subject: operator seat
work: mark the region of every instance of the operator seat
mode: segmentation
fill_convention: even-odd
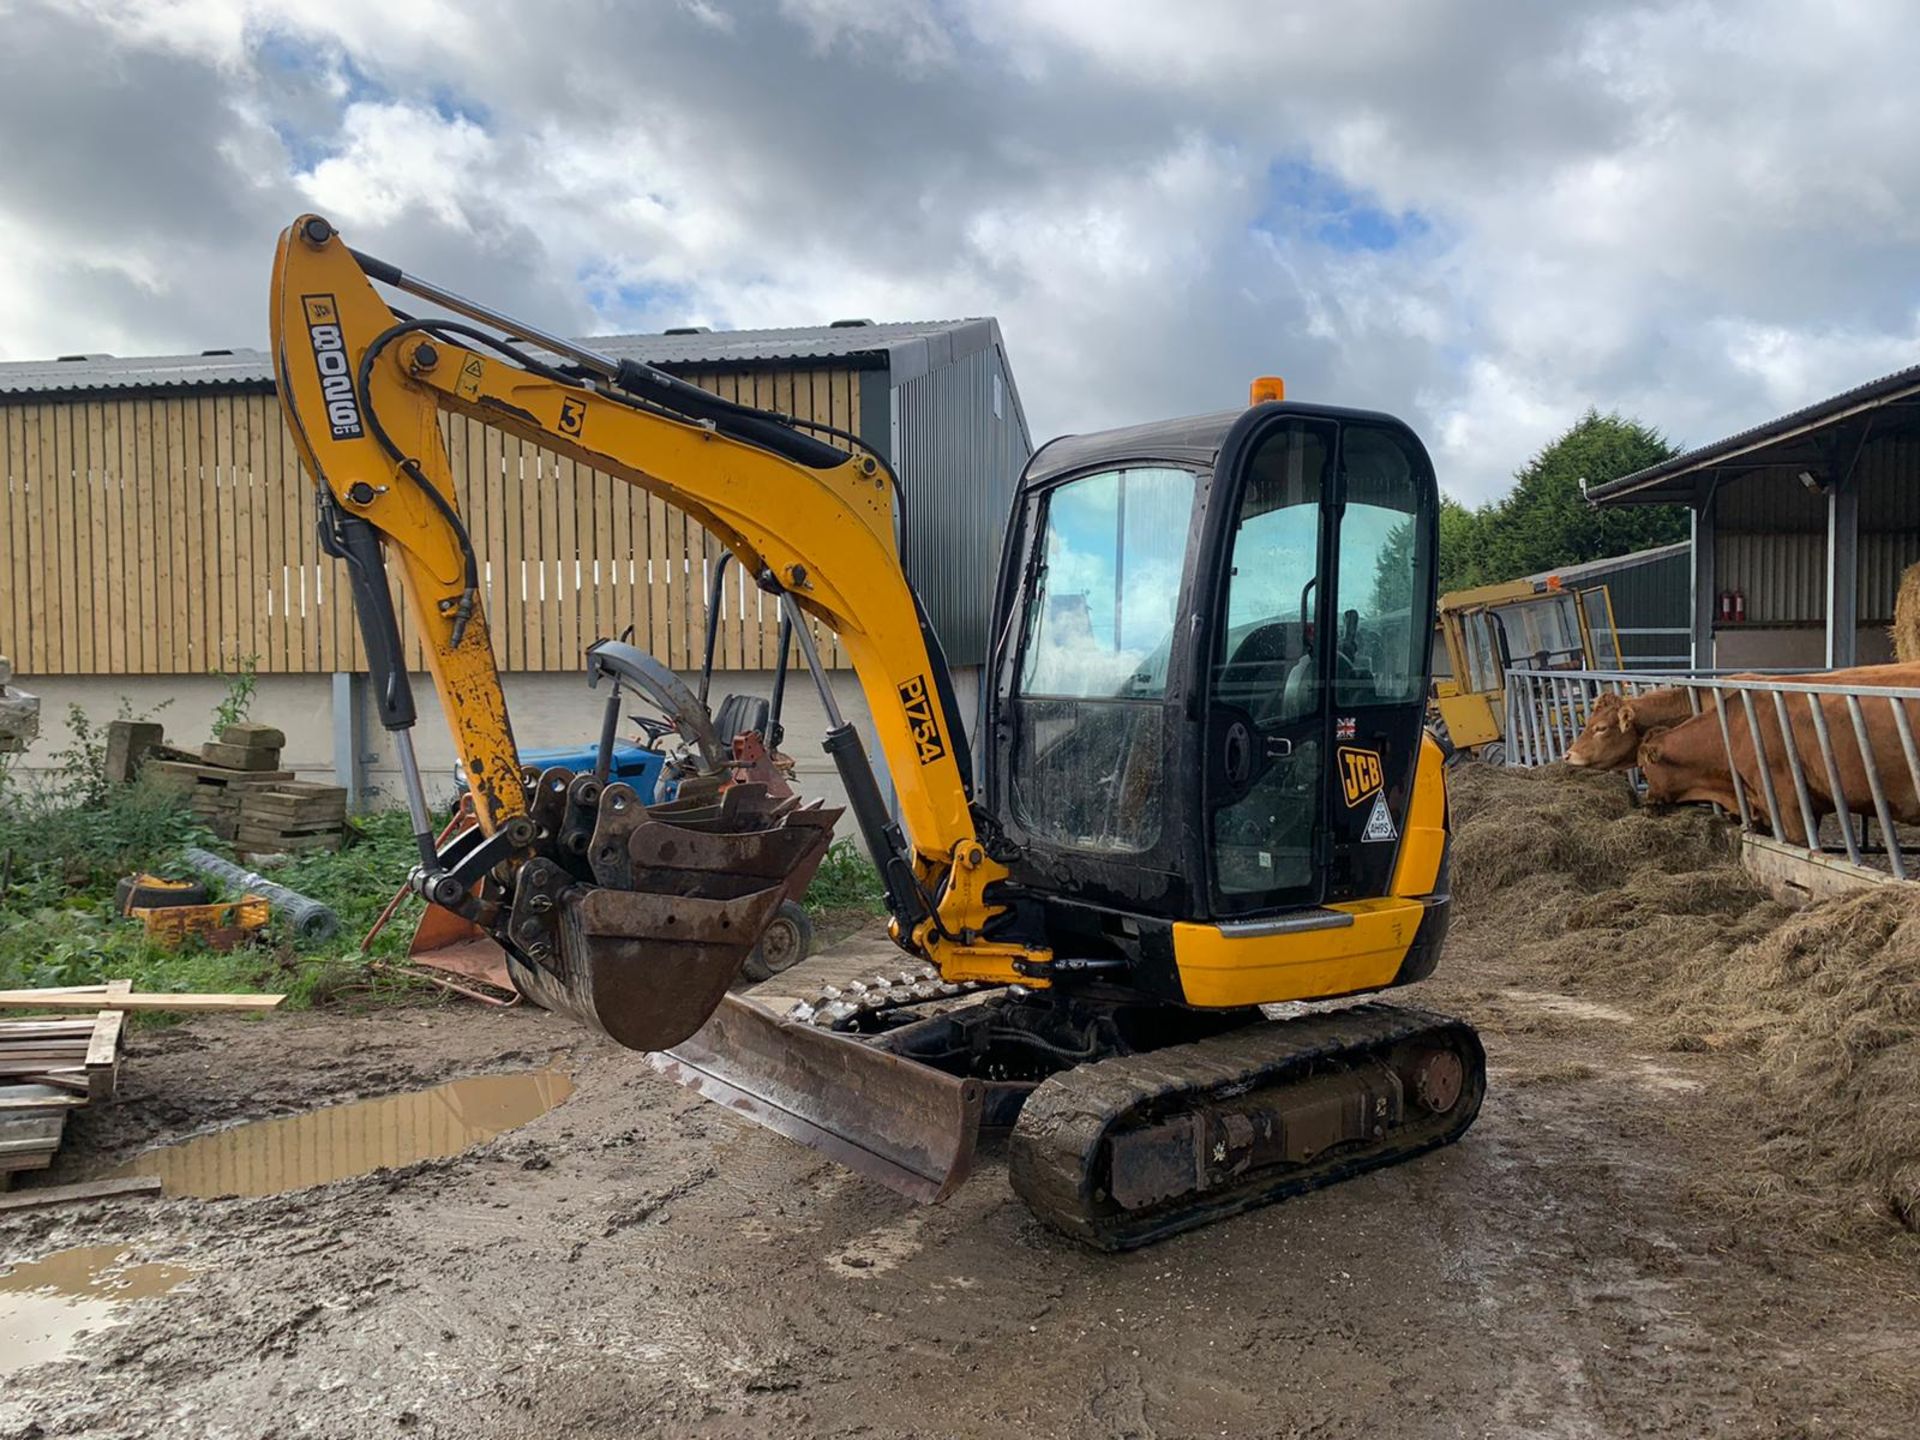
[[[714,714],[713,726],[722,748],[730,748],[735,738],[744,733],[759,732],[771,750],[777,745],[780,737],[767,734],[770,717],[770,704],[767,698],[755,695],[728,694]]]

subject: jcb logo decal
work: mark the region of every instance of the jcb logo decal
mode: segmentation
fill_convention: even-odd
[[[897,685],[906,718],[917,747],[920,763],[924,766],[941,759],[947,752],[927,679],[924,674]]]
[[[1382,788],[1383,770],[1380,756],[1376,751],[1340,746],[1337,753],[1345,802],[1350,807],[1355,807]]]
[[[335,440],[359,438],[364,434],[349,361],[338,320],[337,303],[333,295],[304,295],[302,304],[321,385],[331,435]]]

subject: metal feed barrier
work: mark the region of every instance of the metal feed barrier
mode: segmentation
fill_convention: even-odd
[[[1920,753],[1907,703],[1920,704],[1920,689],[1820,684],[1811,672],[1782,672],[1763,678],[1732,678],[1727,671],[1691,671],[1660,674],[1619,671],[1537,671],[1515,668],[1506,671],[1507,764],[1529,768],[1560,760],[1591,718],[1595,701],[1604,693],[1632,695],[1667,687],[1686,688],[1693,713],[1716,712],[1742,830],[1810,854],[1840,854],[1820,844],[1820,828],[1807,778],[1813,763],[1826,783],[1846,860],[1861,867],[1882,856],[1893,877],[1904,880],[1920,871],[1920,861],[1902,841],[1878,756],[1869,738],[1869,716],[1877,706],[1891,716],[1913,793],[1920,797]],[[1873,812],[1857,814],[1848,803],[1827,706],[1820,697],[1842,700],[1868,784]],[[1782,828],[1782,792],[1759,720],[1764,707],[1773,712],[1792,787],[1808,846],[1789,838]],[[1757,821],[1748,785],[1733,762],[1733,739],[1728,717],[1737,705],[1753,743],[1766,828]],[[1818,757],[1802,755],[1791,721],[1792,708],[1803,705],[1817,743]],[[1882,844],[1870,845],[1868,822],[1877,824]]]

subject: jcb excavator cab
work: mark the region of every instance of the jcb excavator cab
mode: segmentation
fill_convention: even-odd
[[[1284,1023],[1264,1021],[1257,1006],[1370,993],[1425,977],[1437,960],[1449,904],[1442,754],[1424,735],[1439,496],[1428,456],[1408,427],[1383,414],[1272,401],[1251,409],[1055,441],[1034,456],[1019,484],[999,577],[978,819],[986,851],[1007,873],[988,888],[987,939],[1025,947],[1015,970],[1047,985],[970,1002],[938,978],[829,992],[783,1019],[730,1000],[702,1032],[658,1062],[668,1074],[913,1196],[938,1199],[967,1172],[980,1128],[1009,1127],[1009,1180],[1031,1209],[1063,1232],[1099,1248],[1125,1248],[1450,1143],[1474,1121],[1484,1083],[1484,1056],[1470,1026],[1427,1013],[1363,1004]]]
[[[1432,630],[1437,489],[1426,451],[1405,424],[1383,414],[1275,401],[1232,412],[1057,440],[1036,453],[1021,480],[1000,574],[988,735],[990,803],[1011,869],[1008,890],[1036,895],[1029,912],[1057,953],[1116,961],[1109,973],[1162,1000],[1190,1000],[1175,957],[1174,928],[1197,921],[1245,922],[1391,892],[1419,755]]]

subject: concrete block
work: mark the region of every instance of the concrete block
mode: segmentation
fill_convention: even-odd
[[[134,778],[142,762],[151,751],[165,742],[163,726],[155,722],[116,720],[108,724],[105,766],[107,779],[114,783],[126,783]]]
[[[286,745],[288,739],[283,731],[273,726],[249,722],[242,722],[227,726],[221,733],[219,742],[226,745],[254,749],[282,750]]]

